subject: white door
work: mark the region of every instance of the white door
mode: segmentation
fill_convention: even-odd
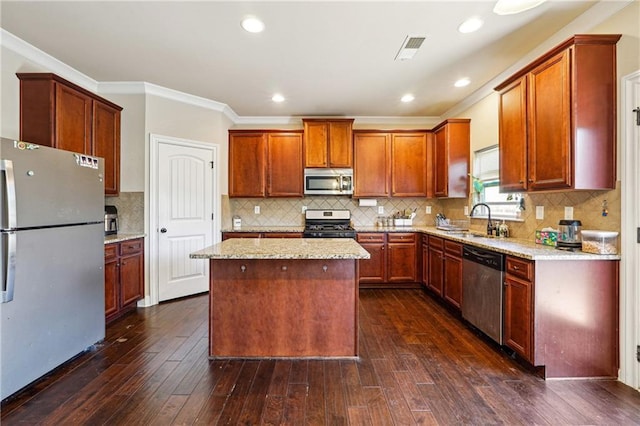
[[[160,141],[158,145],[157,190],[158,220],[157,224],[158,236],[158,294],[159,302],[208,291],[208,261],[188,258],[190,253],[211,245],[214,228],[213,211],[214,152],[212,148],[181,144],[170,141]]]

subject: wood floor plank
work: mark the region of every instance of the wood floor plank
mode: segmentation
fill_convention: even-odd
[[[182,299],[135,311],[109,324],[104,340],[25,390],[2,402],[1,425],[27,424],[58,425],[138,424],[171,425],[254,424],[274,425],[289,424],[328,425],[367,424],[375,425],[418,424],[497,424],[520,425],[608,424],[640,425],[640,392],[613,380],[545,381],[504,354],[499,347],[465,324],[460,317],[422,290],[374,290],[360,291],[359,310],[360,358],[356,360],[318,359],[208,359],[208,295]]]

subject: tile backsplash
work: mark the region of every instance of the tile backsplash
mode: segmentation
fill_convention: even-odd
[[[118,211],[119,228],[119,232],[126,233],[140,233],[144,232],[144,192],[122,192],[116,197],[105,197],[105,205],[115,205]]]
[[[583,229],[607,230],[620,232],[621,216],[621,205],[620,182],[614,191],[571,191],[540,193],[527,193],[523,194],[525,208],[519,221],[508,221],[511,237],[534,240],[535,230],[547,227],[557,228],[559,220],[564,219],[564,207],[573,207],[573,218],[581,220]],[[373,226],[378,215],[378,207],[360,207],[358,200],[346,197],[319,196],[291,199],[268,198],[264,199],[230,198],[224,194],[222,201],[222,229],[230,229],[233,215],[241,216],[243,226],[302,226],[304,222],[303,206],[312,209],[349,209],[352,213],[353,226]],[[377,206],[384,206],[384,217],[408,208],[417,210],[414,225],[433,225],[436,212],[442,212],[450,219],[464,219],[464,206],[470,206],[469,199],[431,199],[409,198],[377,199]],[[482,232],[486,229],[486,219],[471,219],[471,229]],[[535,218],[536,206],[544,206],[544,220],[539,220]],[[425,214],[425,206],[431,206],[432,210],[431,214]],[[260,206],[260,214],[254,214],[254,206]],[[602,214],[606,200],[607,216]]]

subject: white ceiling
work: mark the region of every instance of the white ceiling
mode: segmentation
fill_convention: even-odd
[[[325,115],[368,116],[440,116],[513,65],[525,54],[546,40],[597,3],[593,1],[551,1],[519,15],[499,16],[492,13],[494,1],[379,1],[375,2],[311,1],[296,2],[290,1],[103,2],[7,1],[1,2],[0,19],[2,28],[99,82],[144,81],[226,104],[239,116],[304,116]],[[407,35],[426,35],[427,39],[412,60],[396,62],[394,58]],[[259,16],[267,26],[262,34],[248,34],[239,25],[245,15]],[[473,16],[481,17],[486,24],[476,33],[462,34],[456,30],[462,21]],[[472,83],[464,88],[453,88],[453,82],[461,77],[469,77]],[[274,92],[282,93],[287,101],[275,105],[270,99]],[[415,94],[415,102],[403,104],[399,99],[406,93]]]

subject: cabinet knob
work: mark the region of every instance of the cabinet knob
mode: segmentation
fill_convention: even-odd
[[[328,267],[327,265],[323,265],[322,270],[324,271],[322,272],[326,272],[328,271]]]
[[[246,270],[246,266],[245,265],[241,265],[240,269],[243,274]]]
[[[519,271],[519,268],[516,264],[515,266],[514,264],[513,269],[517,271],[518,269]]]
[[[533,179],[529,179],[528,182],[533,182],[534,180]]]
[[[286,265],[281,267],[282,271],[287,271],[288,267]]]

